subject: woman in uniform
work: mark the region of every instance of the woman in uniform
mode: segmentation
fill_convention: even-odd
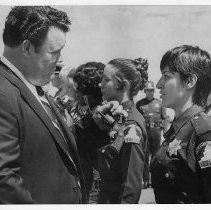
[[[101,84],[101,90],[104,101],[118,101],[127,112],[128,116],[125,122],[121,119],[119,119],[113,122],[109,132],[110,136],[110,141],[103,147],[99,151],[98,164],[101,180],[100,188],[99,203],[104,204],[129,204],[138,203],[141,194],[142,178],[146,145],[146,131],[143,117],[136,109],[133,102],[133,96],[137,94],[138,91],[144,87],[144,84],[148,77],[147,72],[147,68],[144,67],[147,61],[143,59],[129,60],[131,59],[113,59],[105,67]]]
[[[211,119],[205,114],[203,109],[206,105],[207,98],[210,91],[211,77],[211,62],[209,53],[197,47],[183,45],[166,52],[161,61],[160,67],[162,75],[156,86],[160,91],[163,106],[175,110],[175,117],[169,130],[164,135],[165,139],[156,155],[154,157],[151,163],[152,185],[154,189],[155,199],[157,203],[211,203]]]

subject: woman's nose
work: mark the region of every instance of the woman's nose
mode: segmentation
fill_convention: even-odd
[[[156,85],[157,90],[158,89],[161,89],[162,87],[162,80],[161,79],[163,78],[160,78]]]

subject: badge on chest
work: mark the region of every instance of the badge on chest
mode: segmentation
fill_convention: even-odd
[[[182,148],[181,145],[181,140],[179,140],[175,138],[172,142],[169,143],[169,146],[167,151],[169,156],[170,157],[174,156],[172,155],[177,156],[177,154],[178,150]]]

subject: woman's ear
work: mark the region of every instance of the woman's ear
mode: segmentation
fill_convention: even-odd
[[[196,75],[195,74],[191,74],[191,77],[190,75],[187,81],[186,86],[189,90],[190,89],[193,88],[196,84],[198,79]]]
[[[116,87],[115,85],[116,90],[123,91],[121,90],[129,89],[129,84],[128,80],[125,80],[124,78],[124,80],[120,82],[121,81],[117,81]]]
[[[130,84],[128,80],[124,79],[123,81],[125,90],[129,90],[130,88]]]

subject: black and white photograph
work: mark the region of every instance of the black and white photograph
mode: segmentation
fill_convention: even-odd
[[[207,1],[179,2],[131,1],[96,2],[88,1],[27,1],[9,1],[0,2],[0,175],[0,204],[23,205],[29,208],[33,205],[55,205],[61,204],[67,208],[69,204],[80,205],[111,207],[115,204],[138,204],[138,208],[146,207],[161,208],[160,204],[170,204],[169,208],[174,208],[174,204],[211,204],[211,6]]]

